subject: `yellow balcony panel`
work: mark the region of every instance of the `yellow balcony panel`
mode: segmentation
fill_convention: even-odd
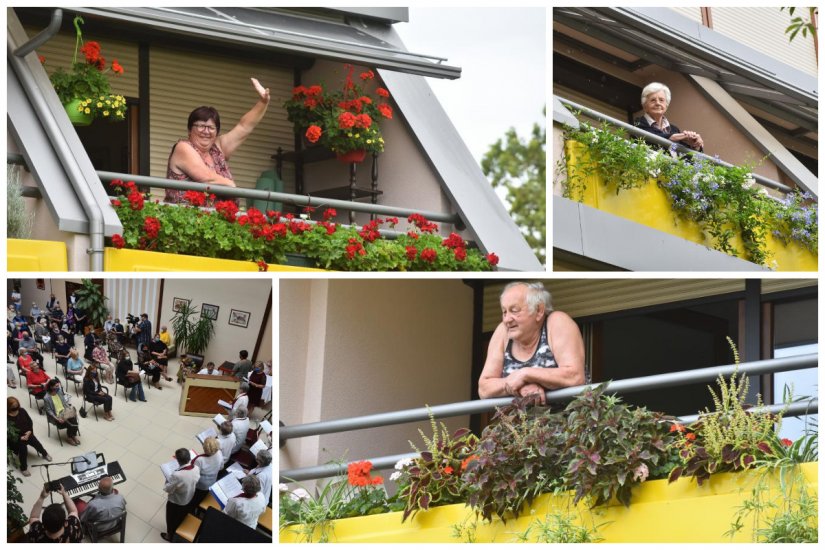
[[[254,262],[221,259],[129,249],[118,249],[107,247],[104,254],[104,271],[111,271],[148,272],[185,271],[218,272],[226,271],[235,272],[255,272],[259,271],[258,265]],[[269,265],[269,271],[323,271],[318,269],[280,265]]]
[[[577,178],[584,186],[583,194],[572,198],[597,209],[710,248],[713,242],[712,237],[704,231],[698,223],[681,218],[673,209],[667,194],[652,177],[638,187],[618,191],[605,182],[582,144],[572,139],[565,142],[566,165],[569,176]],[[796,242],[783,243],[768,234],[766,240],[771,266],[780,271],[818,271],[818,260],[816,255]],[[746,259],[742,238],[738,233],[729,242],[739,252],[738,257]]]
[[[68,271],[68,260],[66,243],[60,241],[51,241],[24,239],[7,239],[7,268],[10,272],[33,271]]]

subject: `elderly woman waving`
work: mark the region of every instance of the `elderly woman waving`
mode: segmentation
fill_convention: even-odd
[[[227,161],[237,148],[241,146],[265,115],[270,99],[270,90],[262,86],[257,79],[251,77],[251,82],[259,97],[257,102],[228,133],[221,134],[221,124],[219,112],[213,107],[201,106],[191,112],[188,119],[188,138],[180,140],[173,146],[167,165],[167,178],[180,181],[191,181],[236,187]],[[165,201],[173,203],[181,202],[185,191],[171,189],[166,191]]]
[[[703,141],[699,133],[691,131],[682,131],[676,126],[670,123],[664,115],[670,104],[671,92],[667,86],[656,81],[647,85],[642,91],[641,100],[645,115],[635,121],[635,126],[646,131],[673,141],[695,150],[703,151]]]
[[[483,399],[502,396],[524,397],[534,394],[543,405],[547,390],[581,385],[585,383],[583,340],[578,326],[566,313],[553,310],[550,293],[546,290],[541,282],[512,282],[505,286],[500,298],[502,318],[490,341],[487,358],[478,385],[479,396]]]

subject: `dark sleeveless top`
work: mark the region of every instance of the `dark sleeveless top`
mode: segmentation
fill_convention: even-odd
[[[559,368],[551,350],[547,333],[547,317],[541,326],[542,327],[538,344],[534,353],[531,358],[525,361],[520,361],[512,355],[512,351],[513,339],[508,340],[504,355],[504,361],[502,377],[506,377],[511,373],[525,367],[554,368]]]

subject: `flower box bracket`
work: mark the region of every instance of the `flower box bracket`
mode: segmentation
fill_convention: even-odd
[[[348,163],[349,171],[349,181],[348,185],[332,187],[312,193],[313,196],[333,199],[354,201],[369,198],[372,204],[377,204],[378,196],[384,193],[378,187],[378,153],[372,153],[370,188],[356,186],[358,163]],[[280,147],[271,158],[275,160],[276,173],[281,178],[283,162],[293,162],[295,166],[295,184],[296,194],[304,194],[304,187],[303,168],[304,164],[334,159],[336,154],[324,147],[314,147],[302,149],[299,142],[296,151],[283,151]],[[355,223],[355,211],[349,210],[349,224]],[[372,214],[370,219],[375,219],[375,214]]]

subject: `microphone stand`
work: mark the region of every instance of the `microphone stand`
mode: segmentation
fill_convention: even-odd
[[[53,495],[53,491],[51,485],[52,484],[50,476],[49,468],[53,466],[67,465],[71,465],[74,461],[70,460],[65,462],[51,463],[47,463],[35,465],[31,465],[31,467],[38,467],[45,468],[46,473],[47,483],[49,490],[50,504],[54,504]]]

